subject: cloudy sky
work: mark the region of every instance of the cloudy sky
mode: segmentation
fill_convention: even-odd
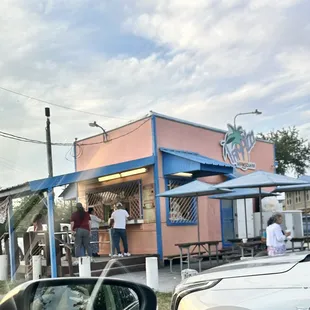
[[[107,129],[112,128],[144,115],[151,110],[196,122],[225,129],[236,113],[250,111],[257,108],[264,113],[260,116],[240,117],[239,122],[247,128],[262,131],[294,125],[299,126],[304,136],[308,137],[310,113],[310,1],[304,0],[86,0],[0,0],[0,87],[8,89],[57,104],[98,114],[92,115],[51,106],[52,120],[52,137],[55,142],[71,142],[76,137],[81,138],[97,133],[95,128],[88,128],[88,123],[95,120]],[[45,146],[24,143],[0,137],[0,186],[4,187],[47,176]],[[0,130],[34,139],[45,140],[45,130],[44,103],[23,97],[0,89]],[[70,147],[54,147],[54,174],[68,173],[74,169]]]

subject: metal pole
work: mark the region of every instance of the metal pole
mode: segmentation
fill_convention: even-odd
[[[199,217],[199,208],[198,201],[198,197],[196,197],[197,201],[197,230],[198,238],[198,242],[200,242],[200,232]]]
[[[244,205],[245,219],[245,223],[246,237],[248,240],[248,231],[247,216],[247,209],[246,202],[246,198],[244,198]]]
[[[259,200],[260,216],[260,226],[261,230],[260,232],[260,236],[262,236],[263,232],[263,220],[262,205],[262,196],[261,187],[259,187]]]
[[[308,236],[308,215],[307,200],[306,189],[304,189],[304,204],[305,208],[306,220],[306,236]]]
[[[51,138],[50,125],[50,110],[49,108],[45,108],[45,116],[47,117],[46,124],[46,141],[47,153],[48,171],[48,177],[53,177],[53,171],[52,152]]]
[[[56,255],[56,251],[54,233],[54,196],[53,189],[51,188],[49,189],[48,190],[48,229],[49,237],[50,251],[51,271],[51,277],[53,278],[57,278],[57,268]]]
[[[11,197],[8,199],[10,199],[8,209],[8,215],[9,235],[9,240],[10,268],[11,281],[13,281],[15,280],[16,270],[16,263],[15,256],[16,252],[15,247],[15,239],[14,220],[13,209],[13,205]]]
[[[198,243],[200,243],[200,229],[199,216],[199,209],[198,196],[196,196],[197,206],[197,231],[198,239]],[[198,246],[199,256],[200,254],[200,244]]]

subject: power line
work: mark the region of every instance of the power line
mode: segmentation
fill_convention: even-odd
[[[8,92],[33,100],[46,104],[60,108],[73,111],[82,113],[90,115],[98,116],[106,118],[124,120],[129,121],[129,119],[127,119],[119,117],[109,116],[92,112],[81,110],[73,108],[63,105],[50,102],[35,97],[29,96],[19,92],[5,88],[1,86],[0,85],[0,89],[4,91]]]
[[[107,142],[113,141],[119,139],[128,135],[136,131],[140,128],[146,123],[151,120],[148,117],[147,119],[134,129],[126,133],[116,137],[112,139],[108,139]],[[103,142],[86,143],[76,143],[81,146],[94,145],[105,143],[105,142],[101,141]]]
[[[33,139],[28,138],[12,134],[6,132],[0,131],[0,137],[1,137],[22,142],[29,143],[37,144],[46,145],[46,142],[44,141]],[[107,142],[108,142],[119,139],[128,135],[136,131],[142,127],[146,122],[150,121],[150,118],[147,118],[145,121],[140,124],[135,128],[121,135],[114,138],[108,140]],[[81,152],[80,148],[81,146],[85,146],[96,145],[106,143],[103,141],[99,141],[101,142],[87,143],[77,143],[80,152]],[[66,143],[52,142],[51,144],[54,146],[69,146],[73,147],[74,143]],[[77,155],[80,156],[82,155]]]
[[[23,142],[37,144],[41,144],[46,145],[46,142],[44,141],[32,139],[20,136],[19,136],[12,134],[1,131],[0,132],[0,136],[6,138],[13,140],[15,140]],[[57,146],[72,146],[72,143],[52,143],[52,145]]]

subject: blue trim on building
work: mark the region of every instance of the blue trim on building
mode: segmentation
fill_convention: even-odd
[[[227,247],[226,243],[225,245],[224,234],[224,219],[222,207],[222,200],[218,200],[220,201],[220,213],[221,225],[221,229],[222,245],[223,247]]]
[[[192,173],[194,177],[201,177],[222,174],[226,174],[233,173],[233,166],[229,164],[201,155],[198,153],[186,151],[163,148],[159,148],[162,152],[163,160],[163,171],[164,175],[171,175],[176,173],[183,172]]]
[[[54,224],[54,193],[52,188],[48,188],[48,227],[49,237],[50,251],[51,271],[51,277],[53,278],[57,278],[57,266],[56,255],[55,238],[54,231],[55,233]]]
[[[224,233],[224,228],[226,224],[225,222],[225,218],[223,210],[223,200],[220,199],[220,210],[221,228],[222,242],[223,248],[230,247],[233,245],[229,242],[225,242]],[[233,221],[232,231],[231,231],[233,236],[232,237],[233,239],[235,235],[235,225]],[[231,207],[232,217],[234,213],[233,210],[233,202],[231,201]],[[233,219],[234,218],[230,219],[233,220]]]
[[[80,171],[63,175],[56,176],[51,178],[42,179],[29,182],[30,188],[33,191],[44,190],[64,185],[83,181],[98,178],[103,176],[108,175],[139,168],[153,165],[155,161],[155,157],[153,156],[143,158],[111,165],[83,171]]]
[[[161,214],[160,197],[156,196],[160,193],[159,179],[159,175],[158,154],[157,142],[156,123],[156,117],[154,116],[153,115],[151,119],[152,123],[152,143],[153,147],[154,167],[154,187],[155,201],[156,223],[156,230],[157,250],[158,254],[161,260],[163,260],[163,248],[162,239]]]

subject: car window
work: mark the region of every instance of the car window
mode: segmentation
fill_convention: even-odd
[[[91,296],[94,289],[94,285],[67,285],[46,287],[38,288],[34,294],[30,307],[30,310],[44,310],[57,309],[80,310],[84,310],[88,309],[95,310],[139,310],[139,298],[130,288],[118,286],[114,286],[102,284],[96,294],[96,296]],[[92,308],[88,308],[90,304]]]

